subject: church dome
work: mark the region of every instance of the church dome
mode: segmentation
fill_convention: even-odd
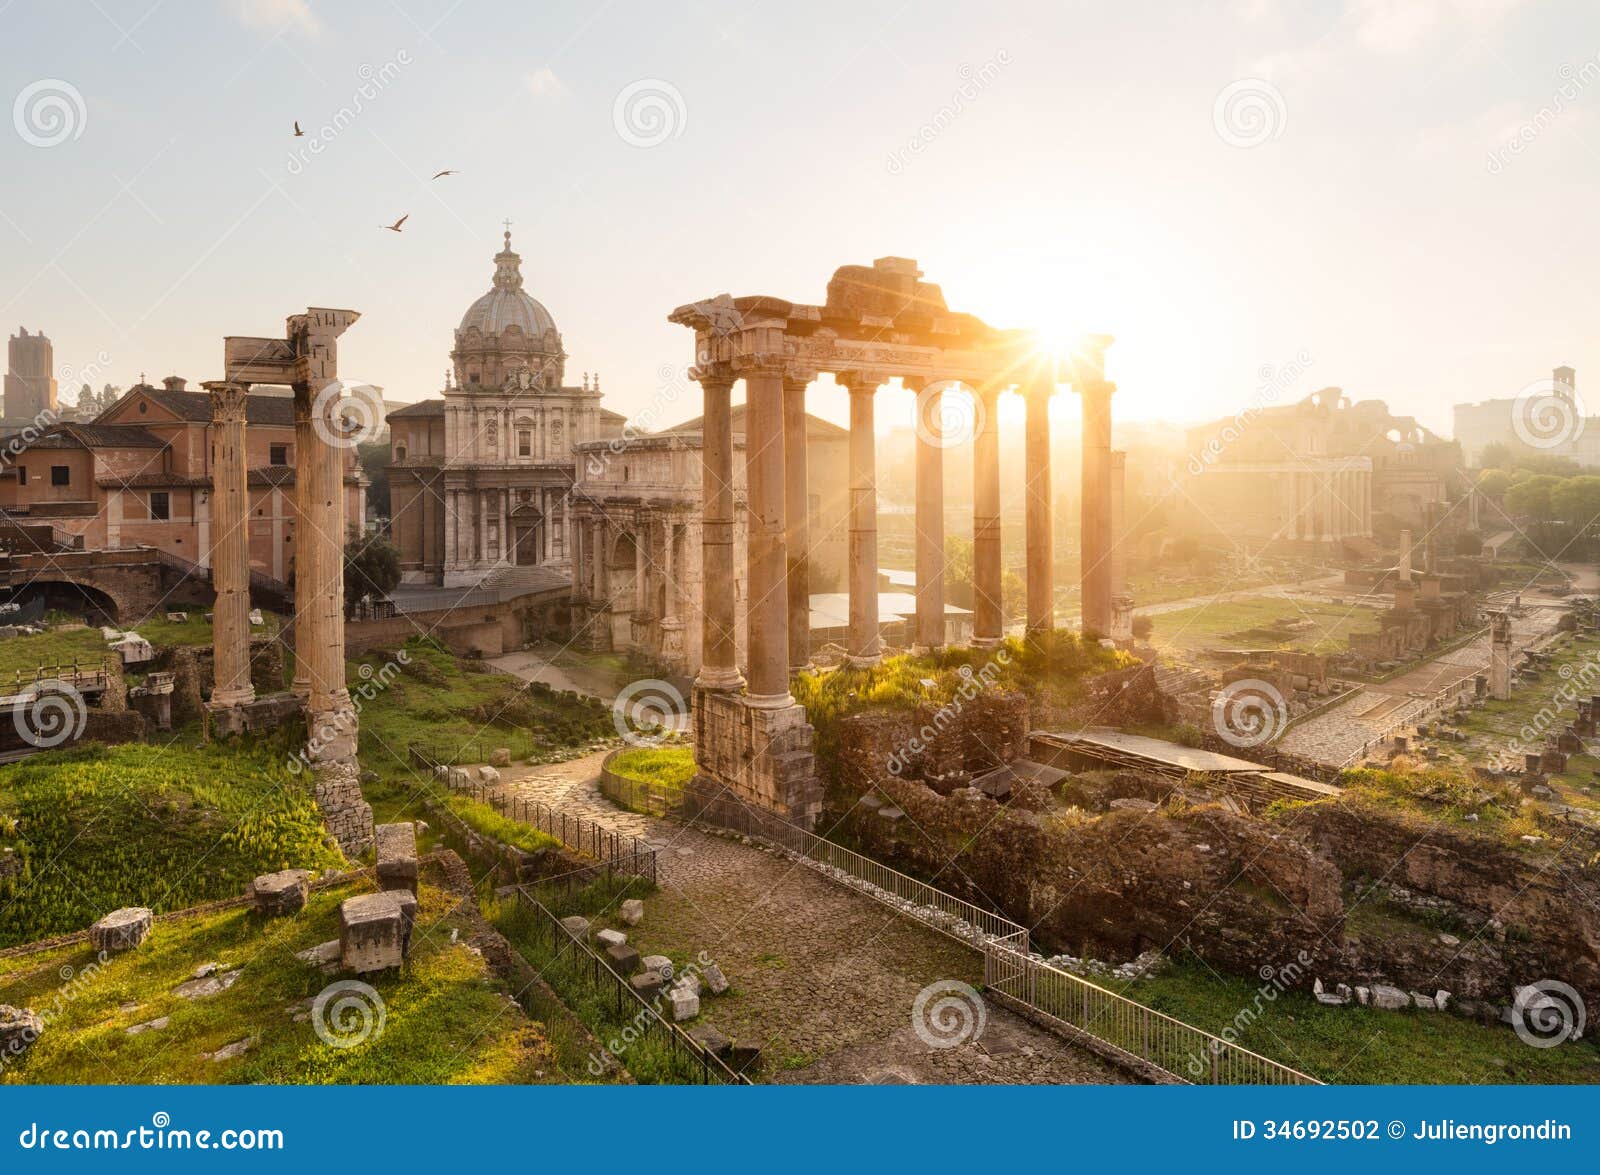
[[[496,266],[492,289],[472,303],[461,320],[458,334],[474,329],[487,336],[499,335],[508,327],[515,325],[530,339],[538,340],[556,329],[553,318],[545,307],[525,292],[520,267],[520,256],[511,249],[509,229],[504,235],[505,247],[495,258]]]

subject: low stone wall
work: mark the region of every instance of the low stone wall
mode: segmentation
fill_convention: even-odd
[[[746,704],[740,696],[713,690],[695,689],[693,706],[694,734],[697,764],[707,780],[741,800],[777,811],[793,823],[809,829],[820,811],[822,787],[817,777],[813,743],[814,733],[801,706],[767,710]]]
[[[619,749],[609,753],[601,764],[599,779],[599,791],[616,804],[630,810],[661,818],[682,819],[685,807],[685,796],[683,790],[669,790],[656,788],[642,781],[619,774],[611,769],[611,764],[626,749]]]

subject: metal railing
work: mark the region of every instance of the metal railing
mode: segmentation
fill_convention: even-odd
[[[647,1001],[587,943],[567,929],[549,909],[519,887],[515,891],[519,902],[534,913],[533,927],[542,942],[551,946],[554,958],[539,969],[541,977],[559,992],[580,985],[599,993],[612,995],[617,1022],[628,1024],[636,1041],[644,1037],[664,1043],[689,1073],[697,1073],[702,1084],[751,1085],[750,1081],[677,1025],[661,1016],[655,1005]]]
[[[770,814],[757,812],[741,804],[720,810],[716,823],[760,840],[846,886],[864,894],[948,936],[980,950],[991,944],[1026,954],[1029,949],[1028,929],[1000,914],[950,894]]]
[[[1034,958],[1003,949],[987,948],[984,953],[986,991],[1000,1003],[1013,1005],[1025,1014],[1044,1019],[1064,1034],[1088,1036],[1128,1058],[1153,1066],[1181,1082],[1193,1084],[1318,1085],[1317,1079]]]
[[[606,828],[590,818],[557,810],[542,802],[493,790],[490,784],[471,783],[452,789],[490,807],[507,818],[521,822],[556,838],[568,849],[597,861],[615,873],[643,878],[654,884],[657,880],[657,857],[655,851],[637,837]]]

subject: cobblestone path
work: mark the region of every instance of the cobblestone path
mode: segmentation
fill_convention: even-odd
[[[983,1035],[953,1048],[931,1048],[913,1030],[912,1009],[919,992],[939,979],[982,983],[982,958],[967,948],[760,846],[618,809],[597,790],[603,752],[558,765],[505,770],[503,783],[516,796],[538,800],[648,841],[658,851],[659,891],[647,900],[645,922],[627,932],[641,954],[662,953],[682,962],[704,951],[723,969],[734,989],[728,995],[703,998],[701,1018],[730,1037],[762,1046],[766,1080],[785,1082],[1123,1083],[1124,1073],[992,1003],[985,1005]]]

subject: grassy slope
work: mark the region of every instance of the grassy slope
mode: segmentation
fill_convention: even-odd
[[[0,1078],[4,1082],[95,1083],[514,1083],[584,1081],[582,1045],[551,1036],[509,1001],[503,985],[464,943],[452,944],[454,896],[424,884],[411,956],[402,972],[362,977],[376,989],[384,1004],[384,1031],[351,1049],[323,1044],[310,1020],[295,1021],[290,1007],[313,999],[336,978],[295,958],[293,953],[338,936],[338,902],[371,886],[362,881],[314,896],[299,916],[268,922],[244,908],[157,925],[144,946],[94,969],[91,949],[83,945],[0,961],[0,987],[12,1002],[30,1005],[51,1019],[41,1040]],[[244,968],[233,987],[209,998],[185,1001],[171,991],[207,961]],[[248,1036],[253,1045],[241,1058],[215,1063],[200,1056]],[[129,1037],[126,1027],[169,1015],[168,1027]],[[78,977],[71,985],[62,983],[66,967]]]
[[[240,893],[254,875],[287,867],[323,868],[342,859],[324,844],[325,829],[303,779],[288,772],[286,751],[272,743],[246,747],[129,744],[110,748],[93,745],[39,755],[4,768],[0,776],[0,813],[19,819],[17,829],[0,824],[0,844],[27,857],[27,872],[0,884],[0,945],[10,945],[84,928],[108,911],[126,905],[147,905],[161,912]]]
[[[661,789],[672,790],[680,789],[692,779],[696,770],[692,746],[663,746],[654,748],[635,748],[623,752],[611,761],[610,768],[614,773]]]
[[[0,641],[0,686],[13,681],[18,670],[30,681],[39,665],[78,662],[84,665],[98,665],[102,659],[113,660],[118,656],[109,650],[97,626],[71,630],[54,629],[41,634],[17,637]],[[188,619],[182,622],[167,621],[163,615],[136,626],[134,630],[157,646],[208,645],[212,639],[212,627],[202,608],[186,608]],[[267,624],[253,628],[255,635],[276,633],[283,622],[276,615],[268,613],[263,615]]]
[[[1370,608],[1265,597],[1248,598],[1200,605],[1154,617],[1153,641],[1158,647],[1189,651],[1205,648],[1230,648],[1245,649],[1280,646],[1285,648],[1322,653],[1345,651],[1351,632],[1375,630],[1376,612]],[[1293,634],[1288,640],[1278,641],[1247,634],[1251,630],[1285,619],[1310,621],[1312,625]]]
[[[1216,1034],[1236,1024],[1238,1044],[1327,1081],[1347,1084],[1482,1083],[1600,1083],[1600,1053],[1589,1039],[1542,1050],[1528,1047],[1506,1026],[1486,1026],[1446,1013],[1326,1007],[1300,991],[1268,996],[1272,986],[1245,979],[1221,976],[1197,962],[1175,966],[1164,974],[1115,989],[1149,1006]]]

